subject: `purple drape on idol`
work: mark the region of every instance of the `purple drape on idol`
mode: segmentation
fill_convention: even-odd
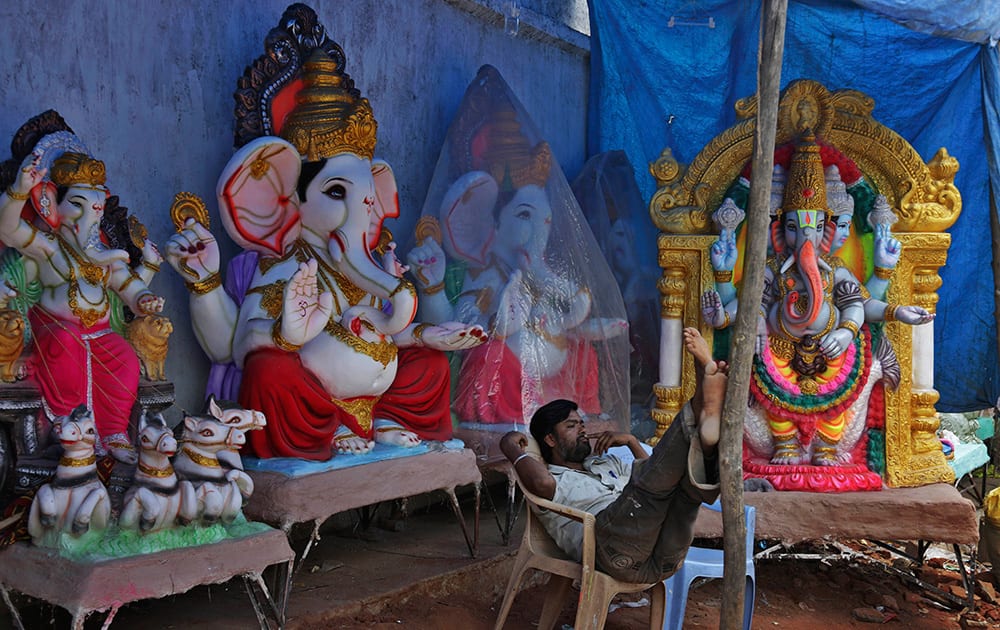
[[[252,251],[245,251],[230,261],[224,285],[225,290],[238,306],[242,305],[246,292],[253,278],[257,265],[259,255]],[[233,362],[222,364],[213,362],[209,375],[205,395],[206,399],[213,394],[217,399],[235,401],[238,395],[242,372]]]

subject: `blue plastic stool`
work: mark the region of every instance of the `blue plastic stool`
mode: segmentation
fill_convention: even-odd
[[[683,563],[676,573],[665,581],[666,591],[666,610],[663,630],[682,630],[689,588],[691,583],[700,577],[723,578],[724,550],[691,547]],[[755,507],[747,505],[745,509],[746,531],[746,590],[744,608],[744,630],[750,630],[754,607],[755,589],[754,541],[755,531]],[[704,507],[721,512],[721,504],[717,501]]]

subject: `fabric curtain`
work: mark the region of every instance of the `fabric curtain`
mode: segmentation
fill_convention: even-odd
[[[960,1],[922,3],[917,9],[900,0],[789,0],[781,85],[800,78],[818,80],[831,90],[852,89],[866,93],[875,100],[874,117],[909,141],[926,162],[943,146],[961,163],[955,181],[964,201],[960,217],[949,230],[953,241],[944,268],[935,325],[935,386],[942,397],[936,407],[943,411],[968,411],[994,406],[1000,393],[991,260],[989,181],[1000,191],[1000,67],[994,42],[1000,30],[1000,6]],[[668,146],[680,162],[688,164],[713,137],[736,122],[734,102],[755,93],[761,3],[708,0],[693,2],[660,2],[628,0],[591,0],[591,96],[588,147],[591,154],[623,148],[633,165],[643,196],[648,202],[656,186],[646,167]]]

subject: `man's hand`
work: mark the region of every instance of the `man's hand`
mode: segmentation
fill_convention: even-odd
[[[529,442],[527,436],[517,431],[512,431],[505,434],[500,441],[500,449],[514,467],[521,484],[524,489],[543,498],[551,500],[555,496],[556,483],[544,462],[533,456],[521,458],[526,452]]]
[[[512,461],[524,453],[529,443],[527,438],[523,433],[516,431],[511,431],[502,436],[500,443],[500,449],[507,458]]]
[[[618,446],[629,446],[631,451],[635,449],[633,447],[641,449],[637,438],[631,433],[604,431],[599,433],[587,433],[587,439],[595,440],[593,448],[593,455],[604,455],[611,447]]]

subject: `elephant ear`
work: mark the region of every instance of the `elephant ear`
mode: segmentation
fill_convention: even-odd
[[[398,188],[393,172],[389,164],[381,160],[373,160],[371,168],[374,182],[376,200],[367,236],[369,250],[374,249],[378,244],[383,223],[386,218],[395,218],[399,216]]]
[[[265,136],[246,144],[234,154],[220,176],[217,186],[217,193],[222,221],[230,237],[244,249],[255,251],[265,256],[280,256],[301,232],[299,201],[296,189],[301,168],[301,158],[293,145],[277,137]]]
[[[494,227],[493,210],[498,194],[498,183],[487,173],[480,171],[474,171],[465,174],[456,180],[443,198],[440,212],[443,229],[443,245],[449,255],[482,266],[486,264],[488,256],[494,237]]]
[[[50,181],[46,180],[34,186],[30,192],[30,206],[34,211],[50,228],[54,230],[58,228],[61,222],[59,214],[55,210],[57,204],[56,200],[57,196],[57,187]],[[22,212],[22,218],[27,213]]]

